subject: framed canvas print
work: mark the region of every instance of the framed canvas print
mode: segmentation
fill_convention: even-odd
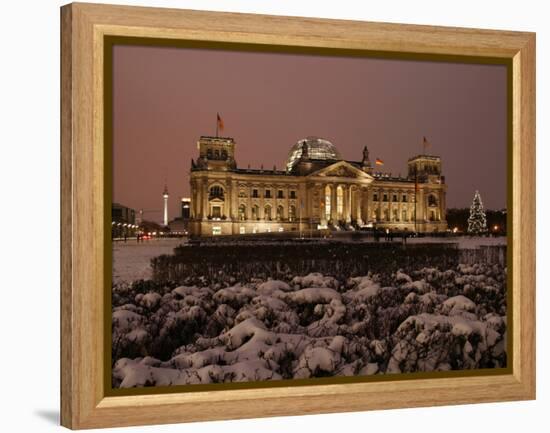
[[[535,35],[526,33],[71,3],[61,8],[62,88],[62,271],[62,423],[70,429],[528,399],[535,399],[535,199]]]

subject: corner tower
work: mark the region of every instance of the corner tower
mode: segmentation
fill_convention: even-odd
[[[196,162],[192,162],[192,167],[202,169],[218,171],[224,171],[236,169],[235,152],[235,142],[233,138],[219,137],[201,136],[197,144],[197,147],[199,151],[199,157]]]
[[[444,183],[444,177],[442,174],[441,158],[439,156],[423,155],[418,155],[408,160],[408,179],[424,183]]]

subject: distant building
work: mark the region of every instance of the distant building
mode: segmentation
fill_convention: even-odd
[[[118,203],[112,203],[112,220],[111,227],[112,239],[121,238],[126,238],[134,235],[138,227],[136,224],[136,214],[135,210],[127,207]]]
[[[188,234],[190,217],[191,200],[188,198],[181,198],[181,216],[176,218],[169,222],[168,226],[172,234],[180,235],[184,235]]]
[[[127,207],[118,203],[112,203],[112,221],[118,223],[135,224],[136,220],[136,214],[135,210]]]
[[[419,155],[408,159],[408,175],[404,177],[374,172],[367,147],[363,148],[362,161],[345,161],[336,147],[330,141],[316,137],[308,137],[299,141],[291,148],[285,170],[238,168],[235,159],[235,142],[233,138],[211,137],[202,136],[198,142],[199,158],[192,162],[190,181],[191,191],[191,211],[189,228],[192,235],[203,236],[272,232],[288,232],[302,230],[355,230],[363,227],[424,232],[446,231],[446,187],[441,171],[441,160],[439,156]]]

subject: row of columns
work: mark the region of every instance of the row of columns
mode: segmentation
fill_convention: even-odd
[[[333,183],[331,184],[322,184],[316,187],[322,204],[319,208],[321,224],[326,225],[328,220],[337,221],[343,221],[348,224],[353,220],[362,222],[366,215],[362,206],[368,202],[363,200],[364,189],[359,186]],[[327,207],[328,207],[326,190],[327,186],[330,188],[330,215],[327,215]],[[342,189],[341,202],[338,199],[338,188]],[[338,211],[341,206],[341,212]]]

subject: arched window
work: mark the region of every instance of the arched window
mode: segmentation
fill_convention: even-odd
[[[296,217],[296,207],[293,205],[292,204],[289,208],[289,221],[295,221]]]
[[[242,221],[246,220],[246,207],[244,204],[240,204],[238,212],[239,220]]]
[[[326,220],[330,220],[331,218],[331,189],[329,185],[327,185],[325,189],[325,216]]]
[[[270,205],[266,205],[264,209],[264,219],[270,221],[272,218],[272,210]]]
[[[340,185],[339,187],[338,185],[336,193],[336,202],[337,216],[338,220],[343,219],[343,202],[344,196],[343,189]]]
[[[212,159],[213,155],[212,149],[208,148],[207,151],[207,157],[208,159]]]
[[[284,219],[284,209],[282,205],[279,205],[277,208],[277,214],[276,216],[278,221],[280,221]]]
[[[221,152],[221,157],[223,160],[227,160],[228,156],[227,150],[223,149]]]
[[[437,206],[437,197],[433,194],[432,194],[428,196],[428,205],[431,206]]]
[[[224,195],[224,191],[222,187],[218,185],[215,185],[211,187],[209,191],[209,199],[218,198],[219,198],[223,199]]]
[[[259,218],[259,209],[258,205],[253,205],[252,208],[252,219],[254,220],[258,220]]]

